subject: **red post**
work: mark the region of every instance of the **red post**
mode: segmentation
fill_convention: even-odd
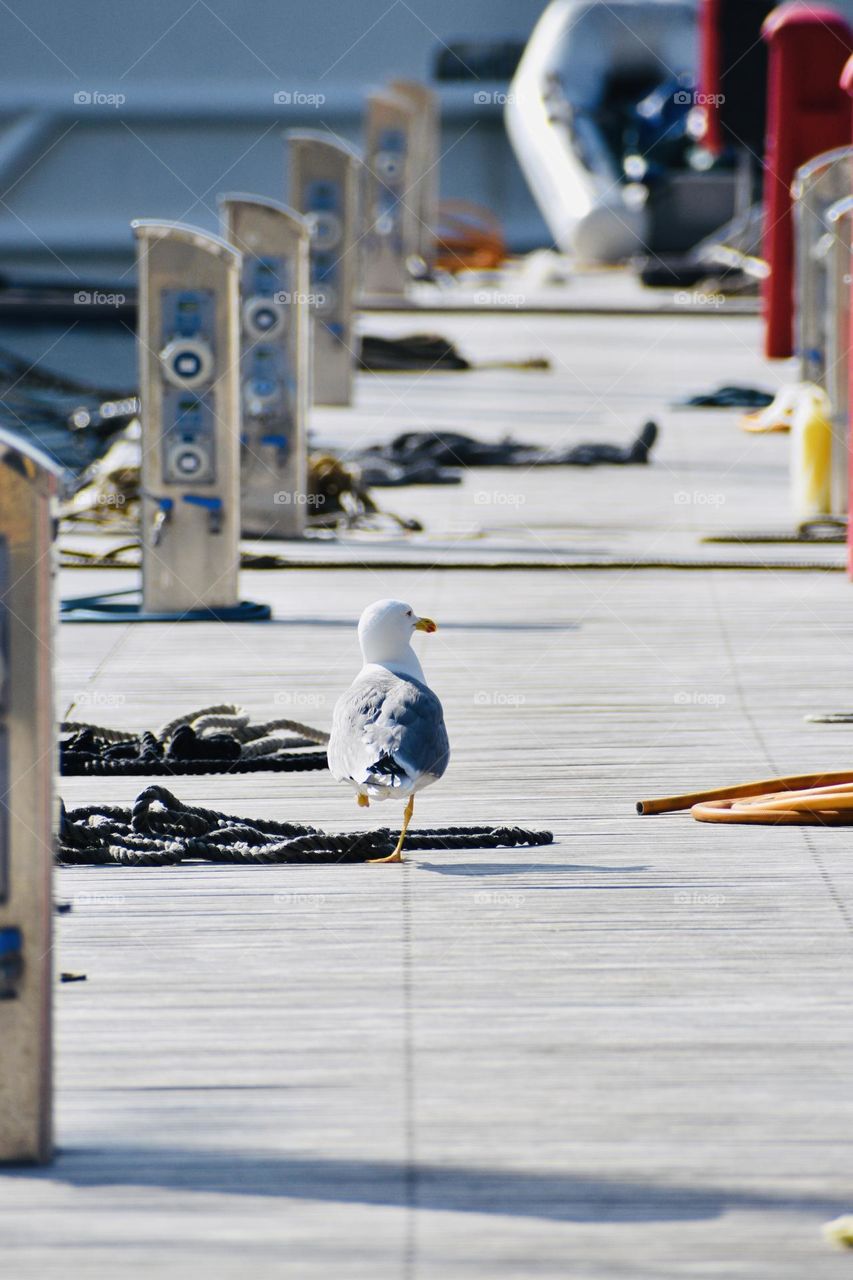
[[[794,2],[772,10],[763,24],[762,35],[768,46],[767,134],[765,152],[763,255],[771,268],[763,290],[765,326],[765,353],[768,358],[784,358],[793,354],[793,242],[791,186],[797,168],[815,155],[832,148],[849,144],[853,135],[850,103],[838,80],[853,49],[853,33],[845,19],[830,8]]]
[[[705,102],[706,129],[702,142],[715,155],[721,154],[724,146],[718,102],[721,94],[721,42],[720,31],[722,19],[721,0],[701,0],[699,15],[700,54],[699,59],[699,87]]]

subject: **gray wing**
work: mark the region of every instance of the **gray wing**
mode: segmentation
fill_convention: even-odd
[[[381,672],[364,679],[357,679],[336,703],[328,751],[329,768],[338,781],[348,780],[359,786],[375,785],[410,790],[413,784],[426,775],[433,779],[441,777],[449,764],[449,746],[441,703],[433,691],[416,679],[395,676],[390,672]]]

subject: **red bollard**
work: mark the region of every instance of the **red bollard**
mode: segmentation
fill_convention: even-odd
[[[797,168],[815,155],[832,148],[849,144],[853,135],[850,102],[838,80],[853,49],[853,33],[845,19],[830,8],[794,3],[782,5],[767,16],[761,32],[768,45],[767,133],[765,155],[763,255],[769,265],[769,277],[764,281],[765,353],[768,358],[784,358],[793,354],[793,241],[791,186]]]
[[[718,102],[721,91],[721,0],[701,0],[699,16],[699,37],[700,43],[699,66],[699,88],[704,99],[706,127],[702,142],[713,154],[718,155],[723,151],[724,146]]]

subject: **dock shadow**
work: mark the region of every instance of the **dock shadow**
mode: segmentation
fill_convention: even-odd
[[[62,1151],[53,1167],[41,1169],[9,1169],[4,1176],[62,1183],[76,1188],[143,1187],[213,1194],[227,1194],[514,1217],[582,1223],[623,1223],[714,1219],[731,1210],[810,1213],[824,1217],[842,1212],[849,1205],[829,1197],[768,1195],[715,1188],[700,1189],[671,1185],[655,1185],[648,1181],[612,1180],[569,1173],[545,1173],[465,1167],[450,1168],[371,1160],[335,1160],[224,1150],[204,1150],[175,1147],[116,1147]]]

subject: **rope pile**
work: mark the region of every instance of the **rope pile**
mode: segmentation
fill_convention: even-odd
[[[64,541],[59,549],[62,568],[139,568],[140,562],[138,531],[140,516],[139,439],[123,436],[85,471],[76,493],[61,506],[62,533],[86,530],[88,525],[111,533],[131,535],[134,539],[104,551],[70,547]],[[308,461],[307,491],[310,496],[308,526],[318,530],[355,529],[380,532],[420,531],[422,526],[416,519],[401,517],[380,507],[373,498],[358,466],[351,466],[329,452],[311,452]]]
[[[376,335],[365,334],[361,339],[357,357],[359,367],[364,370],[389,372],[396,371],[469,370],[473,365],[460,353],[452,342],[438,335],[417,333],[396,338],[388,338]]]
[[[359,468],[350,466],[334,455],[327,453],[311,453],[309,457],[308,484],[310,493],[315,500],[311,524],[315,527],[356,529],[384,531],[390,524],[392,529],[413,532],[421,531],[422,525],[415,519],[402,517],[380,508],[370,495],[368,485]]]
[[[702,542],[708,544],[762,544],[775,545],[805,543],[825,545],[845,544],[847,540],[847,518],[825,515],[801,522],[792,530],[780,532],[764,532],[755,530],[707,535],[701,538]]]
[[[368,372],[442,371],[451,370],[455,371],[495,369],[512,370],[546,370],[551,367],[548,358],[536,357],[508,360],[503,359],[472,363],[447,339],[435,334],[416,333],[399,337],[391,338],[374,335],[363,335],[358,354],[359,367]]]
[[[396,844],[396,834],[386,827],[371,832],[332,834],[307,825],[239,817],[184,804],[162,786],[152,785],[140,793],[131,809],[102,805],[91,805],[68,811],[62,806],[56,861],[61,865],[93,865],[158,866],[200,861],[223,864],[274,864],[359,863],[389,854]],[[553,833],[513,827],[465,826],[421,830],[409,833],[405,847],[412,850],[440,849],[456,850],[548,845],[553,842]]]
[[[725,385],[709,392],[697,393],[675,403],[679,407],[719,407],[765,408],[773,402],[774,395],[761,389],[736,385]]]
[[[485,467],[522,467],[526,469],[543,466],[646,465],[658,436],[658,427],[654,421],[647,421],[641,428],[634,440],[625,446],[602,442],[583,442],[567,448],[553,449],[507,437],[497,441],[483,440],[456,431],[414,431],[400,434],[389,442],[368,447],[355,456],[363,481],[371,487],[460,482],[463,474],[454,468]]]
[[[328,734],[294,720],[281,718],[253,725],[246,710],[232,704],[217,704],[178,717],[155,732],[133,733],[87,723],[65,721],[60,732],[72,735],[60,742],[60,773],[66,776],[91,775],[151,776],[317,770],[327,768],[326,750],[305,750],[328,742]]]

